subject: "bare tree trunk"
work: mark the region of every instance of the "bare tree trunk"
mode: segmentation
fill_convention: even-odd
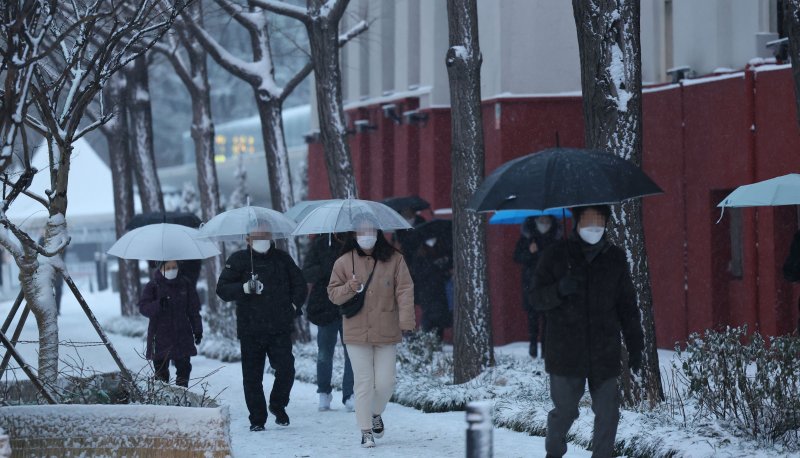
[[[590,148],[607,151],[640,166],[642,157],[641,58],[640,35],[640,1],[604,0],[573,0],[574,15],[577,29],[580,57],[586,144]],[[641,312],[644,340],[641,380],[632,376],[627,368],[627,357],[623,358],[626,370],[622,378],[626,404],[633,405],[646,397],[652,405],[664,398],[663,394],[656,343],[651,286],[642,221],[641,201],[637,199],[614,207],[612,215],[611,241],[629,253],[630,274],[637,292],[637,301]]]
[[[455,320],[454,327],[454,383],[463,383],[476,377],[486,368],[494,363],[491,320],[486,265],[485,225],[481,216],[466,209],[468,201],[484,176],[484,145],[481,108],[480,73],[482,58],[479,46],[477,8],[476,0],[448,0],[449,47],[446,57],[450,85],[452,136],[452,195],[453,215]]]
[[[125,92],[125,87],[127,83],[124,72],[119,72],[107,84],[103,91],[105,100],[117,102],[114,118],[101,128],[101,132],[105,135],[108,145],[113,188],[115,212],[115,228],[117,239],[126,233],[126,226],[134,216],[133,179],[129,147],[127,111]],[[118,258],[118,282],[120,294],[121,312],[123,316],[131,316],[138,315],[138,309],[137,305],[140,293],[140,284],[138,262]]]
[[[342,81],[339,49],[340,45],[339,26],[341,15],[323,15],[311,13],[312,20],[306,23],[314,72],[320,133],[324,151],[331,194],[332,198],[356,198],[358,194],[352,163],[351,153],[347,137],[342,98]],[[320,8],[325,4],[326,0],[308,0],[308,11],[319,13]],[[345,0],[340,7],[344,10],[350,0]]]
[[[795,88],[795,96],[798,122],[800,125],[800,0],[783,0],[784,29],[788,39],[789,49],[789,55],[791,60],[793,76]]]
[[[128,93],[131,127],[132,153],[143,212],[158,211],[164,211],[163,195],[157,173],[153,143],[152,117],[147,66],[147,61],[143,55],[134,60],[133,64],[128,72]]]

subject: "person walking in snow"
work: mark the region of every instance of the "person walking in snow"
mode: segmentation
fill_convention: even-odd
[[[267,228],[258,228],[247,236],[248,247],[233,253],[227,260],[217,284],[216,293],[223,301],[236,303],[237,333],[240,343],[244,393],[252,431],[264,431],[267,418],[267,405],[262,384],[267,357],[275,373],[275,380],[269,397],[269,410],[275,417],[275,423],[281,426],[289,426],[290,420],[286,411],[295,374],[294,360],[291,337],[295,317],[302,313],[302,306],[307,294],[306,282],[300,269],[289,254],[275,247]]]
[[[331,410],[332,392],[331,382],[333,367],[333,359],[337,338],[343,337],[342,316],[337,305],[333,304],[328,298],[327,289],[333,267],[342,250],[342,244],[335,233],[316,237],[311,243],[303,262],[303,273],[310,290],[306,310],[308,320],[317,326],[317,343],[318,349],[316,366],[317,370],[317,382],[319,398],[319,411]],[[352,368],[346,345],[344,345],[345,364],[342,385],[342,402],[350,413],[354,410],[353,388],[354,382]]]
[[[344,305],[358,294],[363,294],[363,306],[356,314],[343,320],[344,340],[350,356],[355,380],[355,410],[358,427],[361,431],[361,446],[366,447],[375,447],[375,438],[383,437],[385,426],[381,416],[395,388],[396,346],[404,337],[409,337],[415,328],[414,299],[414,287],[403,256],[389,244],[375,224],[367,218],[361,218],[355,225],[357,232],[349,234],[341,256],[335,262],[327,290],[329,298],[335,305]]]
[[[200,344],[203,334],[202,321],[200,315],[200,301],[195,288],[180,272],[176,261],[164,261],[153,274],[152,280],[145,286],[138,304],[140,313],[149,319],[146,352],[146,358],[152,361],[156,379],[168,383],[170,377],[169,366],[171,361],[176,369],[176,385],[188,387],[191,369],[190,357],[197,355],[196,345]]]
[[[605,228],[610,216],[610,208],[606,206],[588,206],[573,209],[576,226],[568,240],[559,240],[543,252],[535,272],[531,294],[534,308],[547,312],[545,368],[550,375],[550,393],[554,408],[549,412],[545,445],[547,457],[562,457],[567,451],[566,435],[578,414],[578,404],[588,383],[595,415],[593,439],[593,457],[612,457],[619,416],[619,395],[617,379],[621,372],[621,332],[628,350],[630,371],[638,372],[642,361],[643,335],[634,287],[629,275],[627,258],[624,251],[606,240]]]
[[[560,228],[556,218],[549,215],[527,217],[521,227],[521,235],[517,242],[513,256],[515,262],[522,265],[522,303],[528,319],[528,326],[530,342],[529,351],[530,356],[535,358],[539,355],[538,348],[539,336],[544,337],[546,326],[546,318],[544,313],[533,308],[528,292],[532,283],[533,274],[542,252],[560,237]],[[542,355],[544,353],[546,339],[542,338]],[[542,330],[540,334],[540,323]]]

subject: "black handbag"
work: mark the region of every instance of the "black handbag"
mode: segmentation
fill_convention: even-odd
[[[352,298],[343,304],[340,305],[340,313],[346,318],[352,318],[362,309],[365,300],[365,296],[374,273],[377,262],[376,260],[372,270],[364,287],[361,291],[356,293]],[[353,275],[355,276],[354,254],[351,251],[351,255],[353,258]]]

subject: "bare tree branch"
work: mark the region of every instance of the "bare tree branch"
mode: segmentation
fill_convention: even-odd
[[[249,4],[260,7],[268,11],[281,15],[293,18],[307,25],[311,21],[311,17],[307,9],[289,4],[283,1],[271,0],[249,0]]]

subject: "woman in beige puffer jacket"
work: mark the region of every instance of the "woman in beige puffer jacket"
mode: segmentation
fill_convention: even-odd
[[[363,308],[353,317],[343,319],[343,339],[348,349],[354,375],[355,408],[357,421],[362,433],[361,446],[374,447],[374,438],[383,437],[384,425],[381,416],[394,390],[395,384],[396,344],[402,341],[403,335],[415,330],[414,295],[413,283],[402,255],[387,242],[380,230],[364,224],[355,234],[351,233],[342,255],[335,262],[328,287],[329,300],[338,305],[342,305],[352,298],[366,283],[374,267],[372,280],[364,292],[365,296]]]

